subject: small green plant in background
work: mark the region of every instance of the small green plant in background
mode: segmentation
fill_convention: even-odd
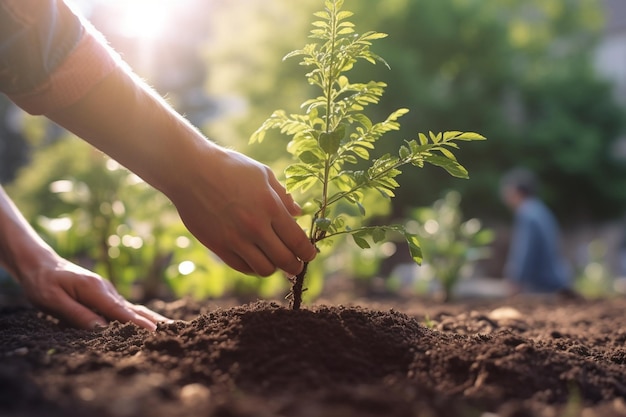
[[[616,294],[616,278],[610,269],[607,265],[607,255],[608,249],[606,244],[597,238],[587,244],[585,252],[584,261],[576,268],[575,273],[574,289],[582,295],[588,298],[596,298],[609,297]]]
[[[379,102],[386,86],[383,82],[352,83],[346,75],[358,61],[387,64],[382,58],[370,50],[373,41],[386,37],[386,34],[371,31],[359,34],[349,19],[353,14],[343,8],[344,0],[326,0],[324,10],[316,13],[310,37],[313,41],[302,49],[291,52],[284,58],[301,57],[301,65],[308,68],[307,81],[319,91],[319,95],[304,102],[299,114],[289,114],[282,110],[275,111],[251,137],[251,142],[262,142],[270,129],[277,129],[292,138],[286,148],[296,161],[285,169],[287,191],[292,192],[300,191],[309,203],[303,206],[309,209],[308,235],[312,244],[330,243],[335,236],[350,235],[360,248],[368,248],[374,243],[384,241],[388,232],[402,233],[407,242],[413,259],[420,264],[422,260],[422,252],[417,235],[407,232],[403,225],[369,226],[362,225],[367,212],[363,202],[366,193],[373,191],[380,193],[384,198],[391,198],[399,184],[396,179],[404,165],[422,167],[427,163],[441,167],[455,177],[468,178],[468,173],[453,154],[460,141],[485,140],[479,133],[454,131],[441,133],[420,134],[400,146],[397,155],[387,154],[371,161],[370,152],[385,134],[400,128],[398,119],[408,113],[408,109],[398,109],[381,122],[375,123],[364,114],[365,107]],[[291,304],[293,309],[300,309],[308,264],[305,263],[303,271],[292,279]],[[340,202],[353,206],[355,211],[339,210]],[[370,160],[367,169],[356,169],[357,163]]]
[[[417,208],[413,214],[414,221],[407,224],[407,229],[416,232],[422,242],[422,249],[424,253],[425,263],[421,269],[425,279],[435,279],[440,282],[444,301],[450,301],[454,289],[464,273],[464,269],[470,268],[478,260],[487,258],[490,253],[488,246],[494,239],[494,234],[492,230],[483,228],[481,222],[477,219],[464,220],[460,209],[461,195],[455,191],[450,191],[441,199],[437,201],[430,207]]]

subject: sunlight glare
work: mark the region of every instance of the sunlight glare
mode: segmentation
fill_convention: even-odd
[[[166,26],[169,13],[174,3],[174,0],[125,0],[120,4],[123,4],[123,10],[122,19],[120,23],[120,30],[126,36],[134,38],[155,38],[161,35]]]

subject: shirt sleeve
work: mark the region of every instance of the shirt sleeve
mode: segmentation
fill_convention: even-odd
[[[66,107],[78,101],[117,67],[122,65],[121,59],[106,43],[101,35],[92,27],[84,22],[61,0],[0,0],[0,90],[19,106],[31,114],[43,114]]]

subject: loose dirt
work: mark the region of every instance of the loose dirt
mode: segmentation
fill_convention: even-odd
[[[442,305],[415,300],[389,301],[382,304],[363,302],[367,307],[310,307],[294,312],[274,303],[261,302],[228,308],[190,302],[154,303],[152,307],[181,321],[162,325],[153,334],[130,324],[113,323],[103,330],[90,332],[70,329],[29,308],[6,308],[0,312],[0,415],[10,417],[60,416],[160,417],[183,416],[255,417],[274,416],[316,417],[422,416],[427,417],[626,416],[626,300],[579,301],[552,299],[523,299],[506,301]]]

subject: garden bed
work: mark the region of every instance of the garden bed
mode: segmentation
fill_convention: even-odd
[[[294,312],[274,303],[261,302],[228,308],[190,302],[154,303],[152,307],[175,318],[188,320],[160,326],[154,334],[129,324],[112,323],[108,328],[93,332],[71,330],[28,308],[6,308],[0,312],[0,415],[13,417],[56,416],[124,417],[201,416],[322,416],[326,417],[411,416],[521,416],[626,416],[626,300],[581,301],[556,299],[523,299],[506,302],[460,303],[445,305],[409,300],[380,303],[362,302],[366,307],[313,307]]]

